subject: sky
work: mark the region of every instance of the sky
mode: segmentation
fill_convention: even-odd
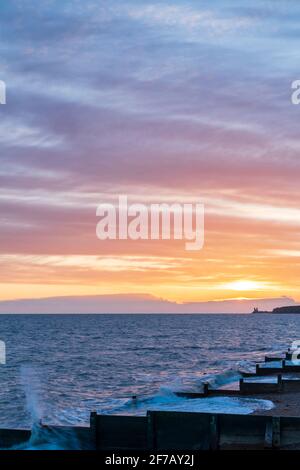
[[[0,4],[0,77],[7,85],[7,105],[0,105],[0,301],[75,296],[147,295],[175,303],[221,301],[232,299],[274,299],[274,307],[283,296],[300,301],[300,195],[299,191],[300,151],[299,135],[300,107],[291,104],[291,83],[300,78],[300,4],[295,0],[195,0],[191,1],[101,0],[2,0]],[[205,246],[200,252],[187,252],[182,241],[99,241],[96,236],[96,209],[99,203],[114,201],[119,194],[126,194],[134,203],[203,201],[205,205]]]

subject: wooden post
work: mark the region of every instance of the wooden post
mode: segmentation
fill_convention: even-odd
[[[280,418],[278,417],[274,417],[267,419],[266,425],[265,438],[265,448],[270,449],[279,449],[280,447]]]
[[[91,412],[90,417],[90,429],[92,445],[95,450],[99,449],[98,448],[97,425],[97,412]]]
[[[273,448],[277,449],[280,448],[280,417],[274,417],[272,418],[273,436],[273,443],[272,441]]]
[[[219,429],[218,416],[214,414],[213,413],[210,417],[210,450],[217,450],[219,446]]]
[[[264,447],[268,449],[271,449],[273,445],[273,431],[272,420],[268,418],[267,419],[266,423],[265,438]]]
[[[148,410],[147,415],[147,446],[148,450],[155,450],[157,446],[156,447],[156,443],[155,416],[155,412],[149,412]]]

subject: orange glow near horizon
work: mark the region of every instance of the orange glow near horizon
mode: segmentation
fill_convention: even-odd
[[[2,256],[2,265],[4,269],[0,274],[0,300],[40,298],[59,296],[85,296],[123,294],[150,294],[160,298],[180,303],[185,302],[201,302],[215,300],[274,298],[284,296],[298,297],[298,286],[297,281],[298,263],[291,264],[290,256],[283,256],[269,251],[269,244],[257,237],[251,237],[248,229],[243,245],[237,241],[244,235],[235,230],[224,237],[224,233],[211,232],[208,225],[204,249],[194,253],[187,252],[176,242],[167,241],[158,243],[151,241],[137,243],[122,241],[122,250],[119,242],[104,243],[106,254],[91,254],[77,255],[69,254],[53,255],[19,254]],[[97,240],[92,248],[94,252],[101,242]],[[219,247],[219,240],[224,241]]]

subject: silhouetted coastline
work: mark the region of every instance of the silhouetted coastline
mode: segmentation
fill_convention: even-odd
[[[253,312],[251,313],[256,314],[300,314],[300,306],[298,305],[296,306],[287,306],[274,308],[272,311],[261,311],[257,308],[254,308]]]

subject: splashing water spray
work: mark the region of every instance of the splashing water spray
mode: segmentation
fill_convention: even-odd
[[[25,394],[26,400],[26,406],[27,410],[31,417],[31,424],[32,426],[31,437],[26,447],[31,448],[39,447],[45,440],[42,421],[44,412],[42,405],[41,398],[42,394],[42,390],[39,371],[31,365],[25,365],[21,367],[21,382],[23,386]]]
[[[32,366],[28,365],[21,367],[21,382],[23,386],[26,398],[26,406],[27,410],[31,417],[32,423],[33,426],[37,424],[41,425],[43,416],[43,409],[41,403],[41,397],[40,399],[42,393],[40,380],[38,370]]]
[[[45,415],[45,400],[42,399],[44,395],[43,390],[43,384],[41,371],[33,366],[29,365],[21,366],[21,382],[23,386],[26,398],[26,408],[31,417],[31,421],[32,427],[30,440],[17,448],[19,449],[36,450],[51,450],[74,449],[80,449],[79,441],[72,430],[59,431],[59,429],[52,426],[46,426],[43,422],[43,418]]]

